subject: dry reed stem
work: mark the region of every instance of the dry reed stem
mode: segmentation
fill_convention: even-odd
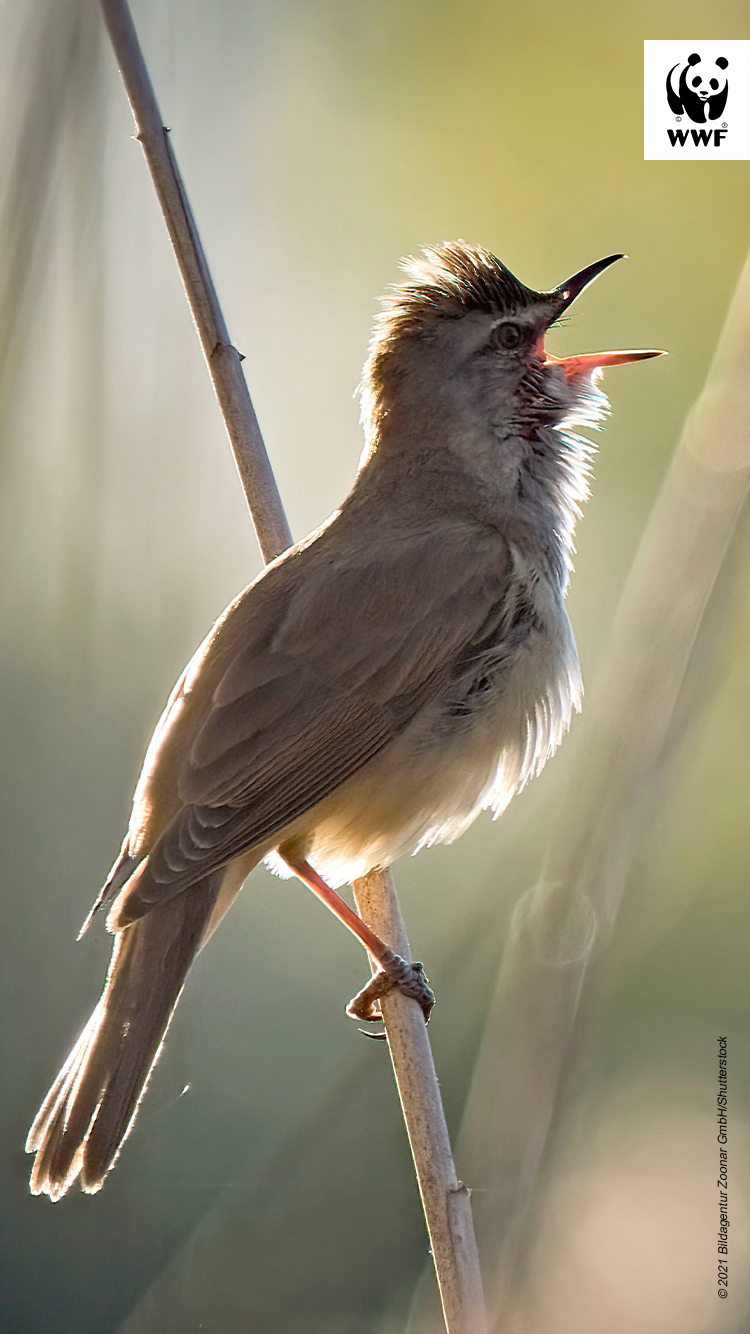
[[[163,122],[126,0],[99,0],[136,125],[138,139],[143,148],[226,427],[264,560],[269,562],[292,544],[292,538],[241,366],[242,357],[232,345],[166,129]]]
[[[232,346],[169,139],[163,123],[126,0],[100,0],[104,16],[159,201],[226,426],[264,559],[268,562],[291,544],[291,535],[236,349]],[[398,994],[384,999],[384,1021],[409,1140],[412,1147],[448,1334],[485,1334],[487,1326],[469,1196],[457,1180],[434,1064],[420,1007]],[[396,896],[389,877],[372,875],[357,884],[357,895],[363,917],[399,952],[408,958],[408,944]]]
[[[427,1029],[418,1006],[395,990],[381,999],[380,1004],[428,1230],[446,1330],[463,1334],[484,1334],[488,1326],[469,1192],[457,1177]],[[389,872],[373,872],[353,884],[357,907],[363,919],[403,958],[410,959],[409,944],[395,890]]]

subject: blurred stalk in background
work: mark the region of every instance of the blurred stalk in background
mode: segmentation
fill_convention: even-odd
[[[507,1314],[530,1241],[529,1221],[587,971],[593,958],[609,947],[625,888],[660,809],[662,790],[688,717],[675,714],[707,604],[722,566],[750,482],[750,259],[746,261],[705,387],[689,413],[671,465],[651,515],[613,623],[579,741],[578,764],[556,823],[543,880],[521,897],[515,909],[463,1121],[460,1144],[468,1180],[482,1182],[479,1209],[488,1286],[499,1329],[507,1328]],[[714,619],[709,634],[721,633]]]

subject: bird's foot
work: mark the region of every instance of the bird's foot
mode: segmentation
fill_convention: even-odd
[[[381,959],[381,965],[364,988],[349,1002],[346,1011],[352,1019],[368,1022],[376,1022],[382,1018],[379,1002],[380,998],[395,988],[420,1005],[425,1021],[428,1022],[435,1000],[434,994],[427,984],[422,963],[408,962],[392,951],[388,951],[386,956]]]

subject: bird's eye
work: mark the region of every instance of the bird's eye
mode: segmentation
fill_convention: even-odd
[[[523,331],[519,325],[512,323],[503,323],[493,328],[491,339],[493,346],[503,350],[512,350],[518,348],[523,339]]]

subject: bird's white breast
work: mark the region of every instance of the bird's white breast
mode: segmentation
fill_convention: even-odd
[[[329,884],[341,885],[426,845],[455,840],[485,808],[498,815],[554,752],[569,725],[573,708],[579,708],[582,690],[578,656],[562,597],[546,580],[533,573],[519,553],[513,551],[516,574],[533,593],[535,625],[471,715],[449,724],[447,696],[434,699],[416,716],[403,733],[362,770],[304,816],[290,833]],[[278,870],[273,855],[268,860]]]

